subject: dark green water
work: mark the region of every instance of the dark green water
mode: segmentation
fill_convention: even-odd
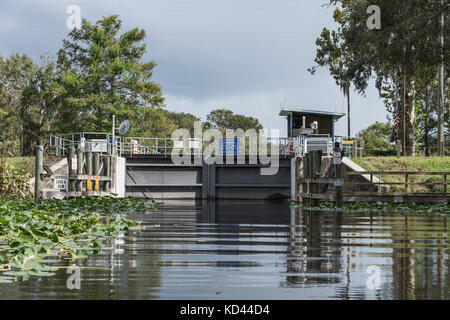
[[[231,202],[208,205],[167,207],[155,214],[134,216],[143,221],[147,230],[123,235],[112,242],[114,248],[75,262],[81,268],[81,289],[68,290],[66,283],[69,275],[62,267],[54,277],[32,277],[27,281],[0,285],[0,299],[449,299],[449,227],[446,217],[403,216],[384,213],[377,215],[318,213],[303,212],[299,209],[291,209],[287,203],[270,203]],[[53,265],[67,265],[68,261],[53,261]]]

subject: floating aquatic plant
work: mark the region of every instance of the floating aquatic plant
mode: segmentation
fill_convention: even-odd
[[[344,204],[341,208],[332,203],[324,202],[317,207],[312,207],[307,204],[299,204],[294,206],[305,208],[303,209],[314,211],[329,211],[344,212],[381,213],[385,212],[394,213],[406,213],[410,214],[435,215],[450,215],[450,204],[418,204],[411,202],[398,203],[392,202],[359,202]]]
[[[55,268],[46,265],[44,259],[51,255],[76,258],[89,252],[98,251],[105,239],[116,236],[119,232],[125,232],[132,228],[139,228],[139,223],[126,219],[124,215],[132,213],[146,213],[150,208],[154,208],[159,204],[152,202],[149,206],[140,200],[129,198],[88,198],[68,199],[61,200],[55,199],[46,199],[38,203],[25,200],[19,201],[0,200],[0,283],[11,282],[20,279],[27,279],[30,275],[49,276],[54,274]]]

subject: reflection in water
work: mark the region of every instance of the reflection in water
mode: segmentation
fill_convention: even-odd
[[[309,212],[291,208],[287,203],[233,201],[212,203],[202,202],[192,206],[169,204],[161,211],[147,215],[137,215],[132,218],[142,220],[146,230],[129,232],[110,241],[111,250],[107,250],[75,262],[82,270],[81,290],[70,290],[65,286],[68,275],[62,267],[55,276],[48,278],[31,277],[28,281],[11,284],[0,284],[0,298],[65,299],[152,299],[156,298],[171,299],[449,299],[448,225],[446,217],[404,216],[388,214],[368,215],[345,213]],[[381,284],[380,289],[370,289],[367,285],[369,265],[380,268]],[[56,266],[68,266],[74,262],[54,259],[51,263]]]

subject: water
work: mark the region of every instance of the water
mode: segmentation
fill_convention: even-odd
[[[69,274],[61,267],[53,277],[31,277],[28,281],[9,284],[0,284],[0,299],[236,299],[449,299],[449,259],[448,238],[449,228],[446,217],[405,216],[383,213],[378,215],[319,213],[303,212],[299,209],[291,209],[287,203],[230,202],[213,205],[202,204],[196,207],[180,205],[167,207],[155,214],[133,216],[142,221],[147,230],[131,232],[111,241],[114,248],[75,262],[81,269],[81,290],[69,290],[66,284]],[[57,259],[52,265],[66,266],[72,262]]]

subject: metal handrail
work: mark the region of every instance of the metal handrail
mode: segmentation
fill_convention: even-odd
[[[192,154],[201,153],[206,145],[197,146],[192,142],[199,141],[195,138],[183,139],[140,137],[125,137],[115,136],[116,142],[111,144],[112,138],[111,133],[93,132],[82,132],[76,133],[53,135],[50,138],[50,146],[56,150],[56,156],[65,156],[69,147],[78,147],[83,142],[82,138],[85,138],[90,135],[96,135],[102,137],[106,144],[107,153],[115,152],[120,155],[125,154],[169,154],[175,150],[185,149],[185,146],[190,149]],[[270,152],[271,145],[278,145],[280,154],[284,155],[293,154],[292,143],[294,139],[283,137],[266,137],[268,151]],[[246,154],[251,154],[252,152],[259,151],[259,142],[256,138],[256,145],[252,144],[249,137],[239,137],[244,140],[244,149]],[[174,141],[182,141],[183,149],[174,145]],[[85,145],[90,142],[84,141]]]

